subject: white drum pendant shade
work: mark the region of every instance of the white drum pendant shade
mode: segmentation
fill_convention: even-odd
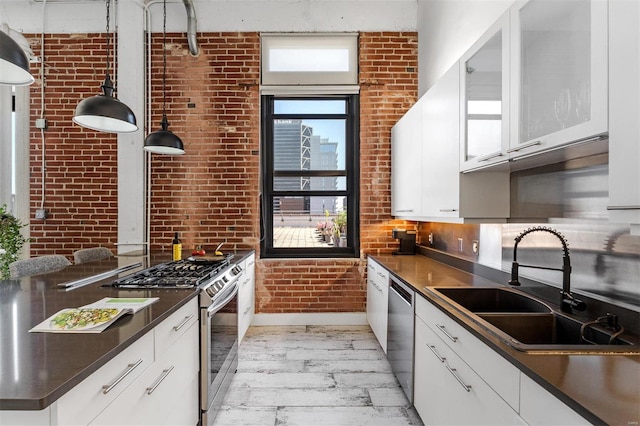
[[[16,86],[31,85],[35,80],[29,71],[29,62],[27,56],[18,43],[5,32],[0,31],[0,84]]]

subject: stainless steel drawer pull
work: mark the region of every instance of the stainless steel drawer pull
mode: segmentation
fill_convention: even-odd
[[[439,212],[456,212],[459,210],[457,209],[439,209]]]
[[[427,344],[427,346],[438,359],[441,362],[445,362],[446,358],[440,356],[437,352],[435,348],[435,346]]]
[[[128,364],[126,369],[121,373],[119,377],[118,377],[110,383],[102,386],[102,394],[106,394],[109,392],[128,375],[137,367],[143,362],[143,359],[140,359],[134,363]]]
[[[456,379],[462,386],[467,392],[470,392],[472,387],[471,386],[464,383],[464,382],[459,376],[456,369],[451,367],[445,363],[446,367],[449,371]]]
[[[458,338],[451,335],[445,328],[445,326],[436,324],[437,328],[445,334],[448,338],[454,342],[457,342]]]
[[[188,323],[190,319],[194,317],[194,314],[192,314],[184,318],[182,322],[175,326],[173,328],[174,331],[179,331],[182,327]]]
[[[397,209],[396,212],[399,213],[409,213],[415,211],[412,209]]]
[[[162,371],[162,373],[158,379],[151,386],[146,388],[146,394],[151,395],[155,390],[169,374],[174,368],[174,366],[170,366],[169,368]]]
[[[529,143],[518,146],[507,150],[507,153],[517,152],[523,149],[525,149],[534,146],[541,145],[542,142],[539,139],[538,141],[534,141]]]

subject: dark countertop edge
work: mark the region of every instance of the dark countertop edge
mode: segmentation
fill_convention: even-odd
[[[518,357],[537,357],[543,356],[566,357],[576,356],[571,354],[529,354],[522,352],[518,352],[518,356],[514,356],[515,349],[510,348],[496,337],[491,336],[460,314],[447,304],[426,292],[398,274],[384,262],[385,255],[379,256],[373,254],[368,256],[375,260],[389,270],[391,274],[411,287],[424,298],[471,333],[495,352],[512,364],[534,381],[590,422],[594,424],[606,424],[610,423],[596,415],[586,407],[566,394],[559,388],[549,382],[536,371],[522,361]],[[473,275],[477,275],[494,282],[496,286],[506,286],[502,283],[505,272],[496,270],[464,259],[431,249],[419,247],[418,257],[425,257],[449,267],[454,268]],[[617,355],[582,354],[578,356],[599,356],[616,357]],[[630,355],[619,355],[619,357],[625,357]]]
[[[0,401],[0,410],[42,410],[47,408],[73,388],[99,369],[147,333],[152,330],[159,324],[191,300],[198,295],[198,291],[185,291],[185,297],[175,304],[169,309],[139,330],[128,339],[104,354],[79,373],[71,378],[51,393],[40,398],[26,400],[22,399],[10,400],[5,399]]]

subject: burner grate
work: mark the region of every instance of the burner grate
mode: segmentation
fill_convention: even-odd
[[[112,283],[112,287],[123,288],[191,288],[198,287],[207,282],[230,264],[229,257],[220,261],[196,263],[185,259],[161,264],[154,266],[117,280]]]

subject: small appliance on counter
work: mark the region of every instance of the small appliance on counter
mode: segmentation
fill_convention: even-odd
[[[400,245],[399,250],[392,253],[394,255],[415,255],[416,235],[415,231],[410,231],[393,229],[392,232],[392,238],[399,240]]]

